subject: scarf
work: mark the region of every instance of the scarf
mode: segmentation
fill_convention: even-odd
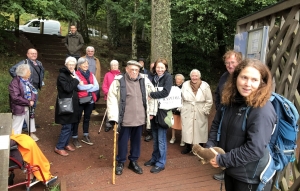
[[[190,85],[194,94],[196,95],[199,88],[202,82],[200,78],[199,81],[198,81],[195,83],[193,83],[190,79]]]
[[[88,69],[86,72],[82,71],[79,67],[79,70],[86,80],[87,80],[88,84],[90,84],[90,80],[89,79],[90,75],[90,71]]]
[[[34,86],[30,84],[31,83],[27,80],[25,80],[21,77],[20,76],[20,81],[23,83],[25,88],[24,89],[24,98],[28,100],[31,100],[31,95],[32,93],[37,94],[38,94],[37,89],[36,91],[36,87],[35,89]]]
[[[158,84],[159,79],[164,76],[164,74],[161,76],[155,75],[154,78],[155,85],[156,84]],[[158,86],[159,85],[157,85],[157,86]]]

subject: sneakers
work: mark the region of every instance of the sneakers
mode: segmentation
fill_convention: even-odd
[[[78,142],[78,138],[73,138],[73,145],[77,148],[78,148],[82,147],[79,141]]]
[[[53,184],[57,179],[59,177],[55,176],[52,176],[49,180],[45,182],[45,184],[47,187],[53,185]]]
[[[150,160],[144,163],[144,166],[150,167],[151,166],[155,166],[155,162],[151,162],[151,158]]]
[[[170,143],[173,144],[175,143],[176,138],[171,138]]]
[[[181,140],[180,146],[183,146],[181,147],[185,146],[185,142]]]
[[[150,171],[150,172],[155,174],[160,172],[161,171],[165,169],[164,167],[153,166]]]
[[[30,136],[34,141],[38,141],[40,139],[33,133],[32,132]]]
[[[99,115],[99,114],[96,110],[92,110],[92,115]]]
[[[216,180],[223,181],[224,179],[224,171],[221,172],[221,173],[213,175],[213,178]]]
[[[87,135],[88,136],[83,136],[83,139],[81,141],[89,145],[93,145],[93,143],[91,141],[89,136]]]

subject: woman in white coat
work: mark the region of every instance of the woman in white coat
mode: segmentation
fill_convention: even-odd
[[[199,70],[193,69],[190,73],[191,80],[184,82],[182,88],[182,95],[183,105],[181,109],[182,133],[182,139],[186,144],[185,149],[180,153],[185,154],[191,152],[191,144],[202,144],[207,142],[208,138],[208,115],[213,104],[213,100],[211,91],[210,87],[207,82],[201,80],[201,74]]]

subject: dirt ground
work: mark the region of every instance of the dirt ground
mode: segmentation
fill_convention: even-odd
[[[54,109],[57,92],[56,89],[56,80],[58,73],[58,69],[64,65],[62,64],[51,64],[44,63],[45,70],[47,70],[45,84],[46,84],[40,92],[39,99],[36,111],[36,123],[41,126],[37,130],[37,135],[40,139],[37,143],[51,164],[51,172],[54,176],[58,176],[58,180],[57,183],[59,183],[63,176],[72,173],[90,169],[91,170],[98,168],[112,166],[113,162],[113,131],[104,132],[104,127],[98,135],[98,133],[101,121],[90,121],[90,136],[95,145],[92,146],[82,143],[82,148],[77,149],[73,152],[69,152],[70,156],[64,157],[59,155],[54,152],[54,148],[57,142],[60,133],[61,125],[54,124]],[[167,158],[170,159],[180,157],[183,155],[179,152],[184,148],[179,146],[180,142],[180,131],[176,131],[176,140],[175,144],[168,143],[168,151]],[[144,142],[144,137],[141,137],[142,149],[139,161],[146,161],[150,159],[152,151],[152,141],[148,142]],[[43,184],[39,183],[30,189],[34,191],[44,190],[46,189]],[[16,171],[16,175],[15,182],[22,181],[24,176],[21,171]],[[215,113],[215,108],[213,105],[209,119],[209,123],[210,125]],[[13,191],[24,190],[24,187],[18,187],[14,189],[10,189]],[[79,131],[79,139],[82,135],[82,127],[80,124]],[[171,137],[171,128],[168,133],[168,141]]]

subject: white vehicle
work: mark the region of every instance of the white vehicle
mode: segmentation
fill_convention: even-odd
[[[100,32],[97,30],[93,28],[88,28],[88,32],[89,36],[91,36],[95,37],[100,35]]]
[[[44,34],[54,35],[61,36],[61,25],[59,21],[53,20],[43,20],[34,19],[30,20],[23,25],[19,25],[19,29],[21,32],[36,33],[40,34],[40,26],[41,22],[44,22]]]

